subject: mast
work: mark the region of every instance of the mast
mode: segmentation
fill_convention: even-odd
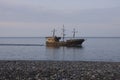
[[[74,27],[73,32],[73,38],[75,38],[75,33],[77,33],[77,32]]]
[[[64,42],[65,32],[64,26],[63,24],[62,34],[63,38],[62,36]]]
[[[55,37],[55,30],[56,32],[55,27],[52,32],[53,32],[53,37]]]

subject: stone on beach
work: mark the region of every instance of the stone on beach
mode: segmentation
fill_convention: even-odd
[[[74,61],[0,61],[0,80],[119,80],[120,78],[120,63],[118,62],[92,62]]]

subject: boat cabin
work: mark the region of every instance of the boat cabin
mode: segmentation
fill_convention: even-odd
[[[60,42],[58,41],[62,38],[60,37],[58,37],[54,36],[56,37],[46,37],[47,41],[45,41],[49,43]]]

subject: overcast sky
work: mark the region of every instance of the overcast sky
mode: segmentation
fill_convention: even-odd
[[[120,37],[120,0],[0,0],[0,37],[33,37],[48,36],[52,34],[51,32],[54,27],[57,31],[56,34],[59,35],[61,35],[61,29],[63,25],[63,23],[66,29],[66,36],[72,36],[72,29],[75,28],[76,28],[77,32],[76,36],[91,37]]]

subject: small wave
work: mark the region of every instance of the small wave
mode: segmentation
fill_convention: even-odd
[[[0,44],[0,46],[45,46],[42,44]]]

